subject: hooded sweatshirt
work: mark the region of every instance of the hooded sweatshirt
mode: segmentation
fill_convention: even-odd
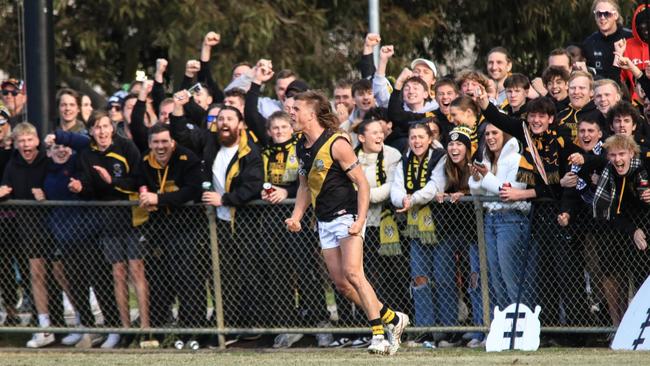
[[[650,62],[650,50],[648,44],[642,41],[637,29],[638,23],[641,19],[647,18],[650,24],[650,9],[646,9],[646,4],[641,4],[636,9],[633,16],[632,25],[632,29],[633,37],[628,39],[624,55],[629,58],[636,65],[643,70],[646,62]],[[634,92],[635,80],[631,72],[627,70],[623,70],[621,74],[621,79],[628,87],[633,98],[634,99],[638,99],[638,95]]]

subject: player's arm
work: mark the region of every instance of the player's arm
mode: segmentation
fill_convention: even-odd
[[[307,177],[303,175],[299,175],[299,184],[296,196],[296,199],[293,211],[291,217],[285,220],[286,225],[288,230],[293,232],[297,232],[301,230],[301,226],[300,222],[310,203],[310,193],[309,188],[307,182]]]
[[[349,229],[350,234],[354,235],[359,233],[365,223],[369,206],[370,196],[370,190],[368,182],[360,165],[357,157],[348,141],[344,139],[337,139],[332,146],[332,156],[334,160],[338,162],[347,175],[357,187],[357,201],[358,205],[357,212],[357,219],[353,225]]]

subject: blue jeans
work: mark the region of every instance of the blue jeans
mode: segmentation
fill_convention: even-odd
[[[413,283],[412,292],[415,314],[415,326],[431,326],[435,324],[446,326],[456,325],[457,320],[458,304],[454,279],[454,266],[453,245],[451,241],[443,240],[435,244],[422,244],[419,239],[411,239],[411,278],[426,277],[429,282],[419,285]]]
[[[528,215],[518,210],[505,210],[485,214],[484,227],[489,273],[489,281],[492,292],[492,305],[498,305],[501,310],[516,301],[519,288],[518,283],[524,260],[525,245],[530,245],[530,221]],[[534,251],[529,251],[528,272],[527,278],[533,278],[535,265]],[[522,293],[521,302],[530,304],[530,297]]]

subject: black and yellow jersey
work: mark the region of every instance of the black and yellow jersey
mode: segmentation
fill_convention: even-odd
[[[299,139],[297,146],[297,153],[299,161],[299,174],[306,177],[311,195],[311,200],[318,220],[326,222],[331,221],[337,217],[347,214],[357,214],[357,192],[352,182],[339,164],[332,158],[332,145],[336,140],[341,139],[348,141],[343,134],[326,129],[310,148],[305,147],[306,140],[304,136]]]

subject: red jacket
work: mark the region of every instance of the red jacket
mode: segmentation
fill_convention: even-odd
[[[632,27],[633,37],[628,39],[624,55],[629,58],[638,67],[642,70],[644,70],[647,63],[650,63],[650,49],[647,43],[642,41],[637,31],[637,18],[640,13],[644,11],[646,6],[645,4],[641,4],[635,10],[632,21]],[[621,74],[621,79],[628,87],[633,98],[639,100],[639,98],[634,90],[635,82],[634,78],[631,72],[627,70],[623,70]],[[642,16],[648,16],[650,20],[650,14],[642,14]],[[646,11],[650,12],[650,8]]]

